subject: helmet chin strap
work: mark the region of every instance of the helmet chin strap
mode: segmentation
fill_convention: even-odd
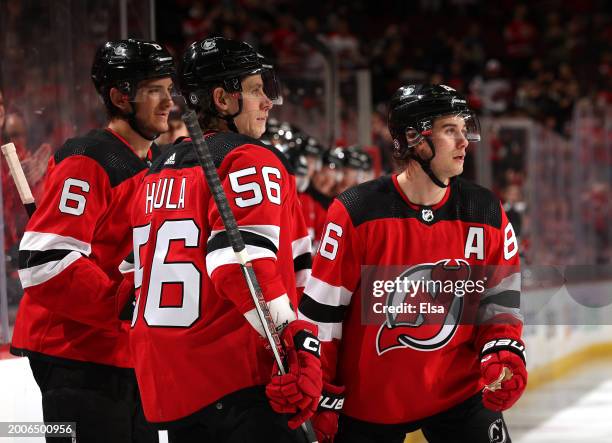
[[[242,112],[243,104],[243,100],[241,94],[238,100],[238,110],[236,113],[228,115],[222,115],[218,114],[220,118],[221,118],[226,121],[228,127],[232,132],[239,133],[237,126],[235,125],[234,118],[235,118]]]
[[[412,158],[417,161],[425,173],[427,174],[434,184],[441,188],[447,188],[450,183],[450,179],[448,184],[444,183],[436,176],[431,168],[431,162],[434,158],[436,154],[435,148],[433,143],[429,137],[425,137],[425,140],[429,146],[433,154],[429,159],[424,159],[419,156],[416,152],[416,150],[413,150]]]
[[[152,135],[144,133],[141,129],[139,124],[136,118],[136,102],[130,101],[129,103],[131,104],[133,111],[126,114],[127,120],[131,128],[143,138],[149,141],[154,141],[159,137],[159,133]]]

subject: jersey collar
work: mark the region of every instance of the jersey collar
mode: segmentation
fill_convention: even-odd
[[[125,145],[137,156],[136,152],[135,151],[128,141],[118,133],[110,128],[106,127],[105,130],[119,140]],[[147,155],[146,159],[150,162],[152,161],[153,157],[153,153],[151,148],[147,151]]]
[[[411,202],[404,193],[401,188],[398,182],[397,178],[399,174],[392,174],[392,181],[396,190],[401,197],[407,205],[414,209],[418,211],[424,208],[434,211],[440,208],[447,202],[450,195],[451,186],[448,186],[443,197],[439,202],[432,206],[421,205]]]

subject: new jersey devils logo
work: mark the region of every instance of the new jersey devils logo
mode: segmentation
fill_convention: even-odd
[[[378,331],[376,344],[379,355],[394,349],[410,348],[427,351],[438,349],[446,345],[454,335],[458,327],[464,308],[464,298],[455,294],[453,282],[469,280],[471,272],[470,265],[463,259],[454,260],[446,259],[437,262],[417,265],[406,270],[398,277],[402,281],[406,280],[417,284],[413,291],[396,291],[388,294],[386,301],[387,307],[397,307],[410,304],[415,308],[410,312],[402,311],[392,314],[387,309],[386,320]]]

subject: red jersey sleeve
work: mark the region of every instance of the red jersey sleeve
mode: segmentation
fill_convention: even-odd
[[[20,244],[20,268],[19,273],[22,285],[29,295],[47,309],[84,324],[115,330],[119,327],[116,302],[120,283],[110,279],[91,256],[91,245],[98,222],[106,207],[110,204],[110,186],[108,176],[99,164],[91,158],[79,155],[64,159],[59,165],[50,160],[43,198],[26,227],[26,231]],[[121,285],[122,290],[128,290],[127,285]]]
[[[523,319],[520,309],[521,283],[520,263],[517,239],[513,228],[502,208],[500,208],[502,216],[502,223],[499,229],[491,228],[486,232],[489,237],[487,244],[491,245],[488,252],[485,266],[486,282],[486,288],[481,297],[477,319],[477,333],[476,342],[477,350],[481,350],[485,343],[493,339],[507,338],[517,340],[521,339]]]
[[[293,320],[295,315],[288,298],[286,288],[277,266],[277,256],[281,239],[281,227],[287,223],[283,218],[281,205],[294,199],[289,193],[295,193],[295,186],[290,186],[291,177],[278,157],[272,152],[259,146],[247,144],[234,149],[226,156],[218,169],[220,179],[225,193],[243,239],[249,256],[266,301],[270,302],[270,310],[280,323]],[[207,272],[219,294],[229,300],[251,321],[251,317],[255,315],[253,300],[226,232],[216,205],[211,194],[208,209],[208,223],[212,230],[207,241],[206,262]]]
[[[343,321],[353,296],[356,292],[360,282],[360,268],[362,252],[362,246],[355,228],[346,209],[338,200],[334,200],[329,210],[323,233],[322,239],[313,261],[312,276],[308,281],[302,298],[299,305],[298,317],[316,324],[319,331],[319,338],[322,344],[322,362],[324,373],[324,381],[333,383],[335,378],[338,347],[342,338]]]

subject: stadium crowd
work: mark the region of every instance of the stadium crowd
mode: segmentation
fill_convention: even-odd
[[[492,3],[473,0],[422,0],[418,2],[369,2],[365,1],[291,2],[283,0],[178,0],[157,2],[157,39],[178,55],[188,43],[209,35],[221,35],[250,42],[277,66],[286,87],[285,96],[287,101],[316,115],[323,112],[324,95],[319,81],[323,67],[322,52],[312,48],[322,46],[337,57],[340,75],[342,131],[338,146],[350,145],[349,127],[355,127],[355,94],[351,94],[351,73],[362,67],[371,71],[373,105],[372,132],[373,144],[379,148],[383,173],[394,169],[388,154],[391,140],[386,123],[386,101],[399,85],[417,82],[449,84],[469,97],[470,105],[486,117],[526,116],[568,141],[575,139],[573,112],[577,106],[590,106],[598,112],[608,112],[612,98],[612,88],[610,76],[612,24],[603,0],[522,2],[504,1]],[[41,1],[3,2],[1,15],[3,61],[0,70],[0,142],[15,142],[28,176],[35,189],[42,184],[47,158],[67,137],[103,123],[104,114],[89,79],[89,63],[94,49],[117,25],[103,2],[90,2],[82,7],[80,23],[73,23],[73,36],[66,47],[47,51],[38,34],[27,30],[49,27],[51,34],[55,17]],[[503,199],[519,231],[529,232],[529,222],[521,222],[526,210],[525,182],[527,173],[524,146],[500,133],[490,139],[494,188]],[[15,247],[26,221],[3,163],[2,169],[5,239],[5,250],[9,260],[16,260]],[[606,213],[605,205],[591,205],[585,213],[604,246],[595,261],[610,262],[610,229],[600,221]],[[610,202],[612,194],[609,181],[596,180],[584,190],[584,198]],[[162,137],[167,144],[183,131],[175,117],[171,133]],[[344,187],[341,176],[324,194],[329,198]],[[548,212],[553,215],[566,210],[561,195]],[[339,162],[332,154],[318,157],[327,167]],[[324,183],[326,168],[321,168],[318,178],[311,176],[311,184]],[[371,163],[361,170],[360,180],[371,175]],[[604,128],[601,137],[604,151],[609,144]]]

